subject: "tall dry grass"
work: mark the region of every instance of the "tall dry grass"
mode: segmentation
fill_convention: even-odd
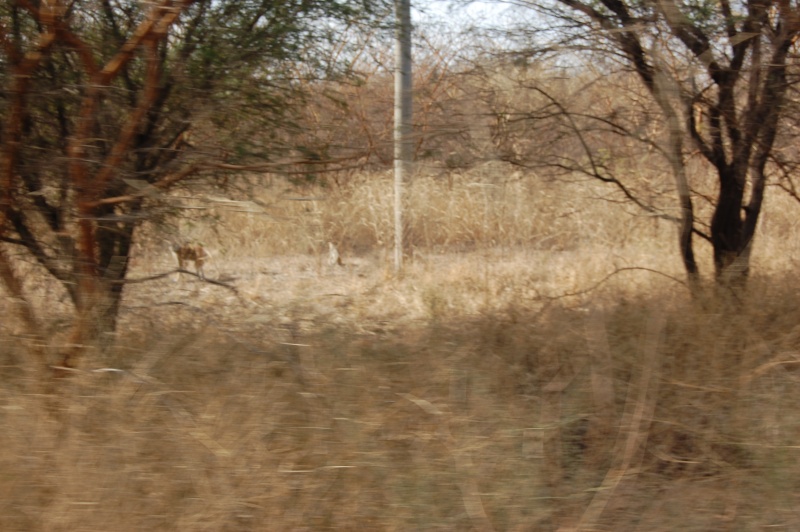
[[[60,381],[51,396],[30,393],[24,346],[8,323],[0,345],[0,449],[0,527],[4,530],[437,530],[559,530],[636,530],[793,528],[798,522],[798,429],[798,284],[793,275],[798,248],[786,236],[794,226],[796,206],[772,196],[756,248],[751,290],[731,301],[691,300],[683,286],[672,226],[619,209],[606,190],[587,183],[554,183],[490,165],[462,175],[417,178],[409,190],[408,264],[404,277],[394,278],[385,252],[390,243],[391,182],[388,175],[365,176],[353,185],[298,193],[266,187],[254,203],[200,202],[174,231],[205,243],[215,256],[206,273],[237,288],[237,293],[200,282],[164,279],[129,286],[116,345],[90,354],[74,377]],[[144,238],[131,277],[174,269],[159,236]],[[327,240],[338,244],[346,266],[328,266],[323,259]]]

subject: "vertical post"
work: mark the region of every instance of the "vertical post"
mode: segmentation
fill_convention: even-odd
[[[395,273],[399,274],[402,270],[404,229],[404,184],[409,180],[412,170],[412,81],[410,0],[395,0],[395,103],[394,148],[395,200],[394,204],[395,226],[395,248],[394,253]]]

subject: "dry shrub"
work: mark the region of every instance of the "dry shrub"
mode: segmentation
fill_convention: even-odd
[[[170,309],[181,328],[132,321],[118,348],[95,358],[94,370],[59,383],[58,396],[46,398],[19,393],[24,377],[4,369],[2,463],[0,525],[4,530],[69,529],[237,530],[242,529],[467,529],[491,524],[496,530],[552,528],[574,524],[601,492],[610,496],[596,523],[600,529],[625,529],[641,519],[653,530],[720,528],[727,519],[746,529],[778,525],[796,519],[797,466],[796,374],[797,310],[784,287],[780,290],[760,285],[734,312],[692,301],[673,289],[621,302],[599,294],[588,307],[554,303],[538,311],[514,303],[495,313],[457,318],[451,312],[430,323],[410,323],[380,334],[359,334],[323,321],[304,329],[301,323],[241,324],[234,330],[206,318],[198,322],[191,308]],[[617,485],[607,486],[607,474],[629,439],[626,410],[638,408],[642,382],[650,386],[653,414],[639,426],[641,450]],[[610,360],[613,395],[613,423],[603,441],[591,430],[599,411],[591,380],[597,350]],[[646,330],[653,316],[663,316],[664,327],[648,342]],[[655,371],[649,381],[640,378],[649,358]],[[120,371],[95,371],[106,365]],[[599,325],[602,335],[588,332]]]
[[[640,212],[618,208],[621,198],[614,190],[588,179],[564,181],[518,170],[507,164],[491,161],[469,171],[429,175],[422,166],[406,191],[406,240],[409,254],[519,247],[548,251],[567,251],[595,247],[616,252],[632,245],[641,251],[643,243],[660,253],[673,244],[671,224]],[[361,255],[393,247],[393,178],[389,172],[364,174],[339,187],[322,187],[290,192],[280,180],[256,190],[257,204],[244,202],[233,205],[205,205],[205,223],[195,218],[183,220],[176,232],[210,245],[233,257],[304,253],[327,250],[327,241],[333,241],[344,251]]]
[[[307,196],[264,190],[260,210],[214,206],[181,226],[215,253],[206,273],[236,285],[237,293],[196,281],[161,280],[128,286],[116,347],[91,353],[73,378],[58,381],[50,396],[27,393],[33,375],[24,372],[25,345],[6,322],[0,345],[0,447],[0,528],[6,530],[68,529],[238,530],[351,529],[555,529],[577,525],[601,530],[759,528],[797,523],[797,403],[798,283],[791,273],[798,250],[784,233],[795,225],[793,204],[773,199],[754,251],[754,272],[749,291],[724,303],[692,298],[673,278],[682,276],[671,226],[636,217],[580,193],[605,194],[587,183],[564,184],[515,175],[505,167],[487,166],[470,174],[417,178],[410,190],[409,263],[402,279],[389,276],[379,248],[389,245],[390,176],[365,176],[360,185],[306,192]],[[172,259],[154,237],[133,266],[132,277],[173,269]],[[346,267],[327,268],[319,257],[328,239],[340,245]],[[52,304],[41,284],[37,305]]]

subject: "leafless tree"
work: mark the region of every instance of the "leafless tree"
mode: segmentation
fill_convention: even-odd
[[[681,3],[673,0],[658,0],[654,2],[557,0],[550,2],[525,2],[520,5],[537,11],[551,22],[546,49],[587,54],[626,64],[634,72],[660,110],[667,135],[662,149],[669,161],[675,181],[680,208],[680,247],[685,268],[691,280],[700,278],[692,238],[698,235],[711,241],[717,280],[724,284],[741,283],[749,272],[750,256],[766,188],[770,166],[786,112],[787,94],[795,80],[790,71],[796,66],[795,42],[800,32],[800,16],[792,3],[779,1]],[[697,219],[695,209],[696,195],[686,163],[688,153],[697,152],[714,171],[718,188],[712,201],[713,212],[708,223]]]

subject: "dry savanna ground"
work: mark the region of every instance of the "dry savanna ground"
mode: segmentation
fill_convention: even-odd
[[[796,234],[797,206],[772,196],[755,251],[750,291],[725,303],[690,299],[683,285],[673,226],[625,208],[594,184],[549,182],[493,165],[447,179],[419,177],[409,191],[410,209],[405,273],[396,278],[391,267],[391,177],[366,175],[357,185],[298,192],[273,183],[260,189],[255,202],[181,197],[187,214],[175,224],[147,228],[135,250],[130,279],[140,279],[176,268],[165,241],[177,236],[202,242],[212,253],[205,275],[228,286],[172,277],[128,285],[116,341],[87,355],[78,374],[60,383],[56,398],[28,392],[24,342],[11,319],[2,324],[0,351],[0,529],[5,530],[615,530],[796,530],[800,525],[800,405],[796,263],[800,247],[788,237]],[[59,288],[43,281],[32,265],[22,263],[33,302],[48,312],[52,349],[58,349],[67,309]],[[327,264],[329,241],[337,243],[344,266]]]

